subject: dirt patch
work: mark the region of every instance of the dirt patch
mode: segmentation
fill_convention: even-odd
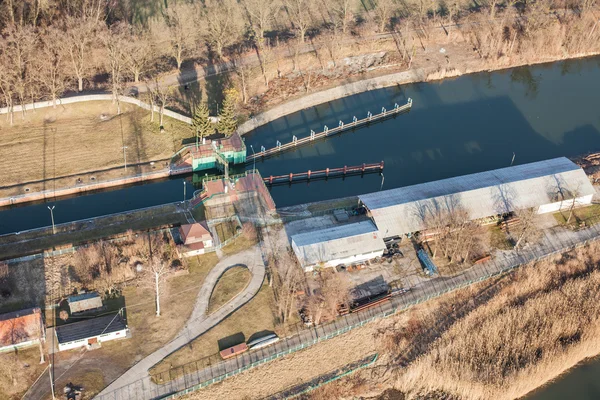
[[[34,346],[29,348],[7,353],[0,354],[0,398],[5,399],[20,399],[25,392],[44,370],[48,364],[40,364],[40,352],[38,346]]]

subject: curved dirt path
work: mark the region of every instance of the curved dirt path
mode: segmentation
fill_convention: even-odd
[[[184,327],[174,339],[153,353],[147,356],[132,367],[97,395],[95,399],[148,399],[153,397],[158,386],[150,380],[149,369],[169,355],[184,346],[222,321],[253,298],[261,288],[266,272],[259,245],[252,248],[222,259],[208,274],[198,295],[194,309],[188,321]],[[212,314],[206,316],[206,312],[212,292],[220,276],[228,269],[240,265],[246,266],[252,274],[252,278],[246,288],[234,298]]]

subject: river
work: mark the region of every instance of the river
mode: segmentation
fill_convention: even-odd
[[[326,125],[337,126],[339,119],[349,123],[353,116],[364,117],[368,111],[378,113],[382,107],[391,108],[395,103],[404,104],[410,96],[413,100],[413,107],[410,113],[335,137],[257,163],[257,167],[264,176],[385,161],[384,177],[377,174],[273,187],[272,196],[279,207],[358,194],[387,189],[508,166],[512,163],[519,164],[561,156],[571,157],[600,150],[600,57],[596,57],[464,76],[438,82],[411,84],[368,92],[323,104],[282,118],[260,128],[246,136],[247,148],[274,147],[277,140],[284,142],[290,141],[293,135],[304,137],[313,129],[318,132]],[[0,211],[0,234],[51,225],[48,206],[55,206],[54,215],[58,223],[177,201],[183,198],[183,177],[49,202],[8,208]],[[536,400],[571,399],[600,399],[600,361],[596,360],[577,367],[559,380],[531,395],[528,399]],[[192,177],[187,177],[186,198],[192,197]]]
[[[257,163],[257,167],[264,176],[385,161],[384,177],[372,175],[273,187],[272,196],[279,207],[369,192],[392,188],[508,166],[515,154],[514,164],[518,164],[561,156],[573,156],[592,151],[600,151],[600,115],[598,108],[600,97],[600,57],[596,57],[466,76],[437,82],[410,84],[363,93],[327,103],[281,118],[246,135],[247,148],[273,147],[277,141],[288,142],[294,134],[300,137],[309,135],[310,129],[321,131],[324,125],[337,126],[339,120],[351,121],[353,116],[364,117],[368,111],[378,113],[382,107],[391,108],[395,103],[404,104],[410,96],[413,100],[413,107],[410,113],[338,136]],[[0,234],[50,225],[49,206],[55,205],[54,215],[57,223],[65,222],[181,200],[183,196],[183,178],[155,182],[44,203],[6,208],[0,212]],[[186,197],[191,198],[193,191],[191,185],[187,185]]]

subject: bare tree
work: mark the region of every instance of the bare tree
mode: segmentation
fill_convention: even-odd
[[[376,14],[378,20],[379,26],[379,31],[384,32],[387,24],[388,24],[391,17],[395,9],[395,5],[394,0],[379,0],[376,2],[376,6],[374,10]]]
[[[336,317],[338,313],[338,309],[340,305],[344,305],[348,306],[350,301],[350,293],[351,283],[346,277],[338,273],[332,273],[330,274],[322,274],[320,278],[321,290],[325,309],[332,318]]]
[[[7,120],[9,120],[11,126],[13,123],[13,119],[14,115],[13,111],[14,93],[14,84],[15,80],[14,76],[14,70],[8,67],[10,64],[10,57],[7,48],[8,44],[6,40],[0,37],[0,66],[4,66],[0,70],[0,90],[2,93],[4,103],[8,110],[7,115]]]
[[[152,110],[154,110],[154,103],[158,103],[159,107],[159,124],[162,130],[164,125],[164,112],[166,107],[171,99],[171,95],[172,91],[169,87],[160,84],[156,76],[154,82],[152,85],[147,86],[151,95],[152,99]]]
[[[306,32],[311,26],[313,22],[311,13],[314,6],[314,0],[285,0],[284,5],[290,19],[292,23],[300,44],[304,43]]]
[[[270,28],[276,13],[281,5],[279,0],[243,0],[243,4],[248,14],[251,25],[255,32],[257,42],[260,46],[264,39],[265,32]]]
[[[154,43],[150,36],[149,32],[145,30],[139,29],[129,26],[128,32],[129,34],[126,42],[125,57],[126,67],[132,75],[135,83],[139,83],[140,77],[147,73],[151,66],[157,54]]]
[[[240,39],[243,28],[242,19],[240,14],[240,10],[235,0],[205,0],[205,27],[204,36],[207,42],[216,53],[219,58],[223,60],[223,50],[227,47],[232,45]]]
[[[32,70],[36,44],[37,40],[37,35],[31,27],[23,27],[11,26],[3,32],[6,38],[4,50],[8,56],[4,59],[10,63],[4,67],[12,68],[12,73],[8,76],[12,81],[12,86],[18,98],[19,103],[24,106],[26,99],[25,99],[29,85],[33,84],[34,74]],[[25,109],[23,106],[22,111],[23,119],[25,116]]]
[[[333,8],[335,25],[341,28],[342,33],[345,35],[351,22],[353,18],[353,9],[356,4],[356,0],[333,0]]]
[[[127,38],[124,31],[126,27],[120,24],[112,27],[101,36],[106,52],[107,56],[106,60],[111,82],[111,90],[113,97],[113,103],[117,103],[117,114],[121,113],[119,97],[121,95],[123,87],[123,76],[126,62],[127,44]]]
[[[56,108],[56,101],[64,92],[68,85],[67,75],[65,73],[65,55],[64,48],[61,42],[65,35],[56,28],[50,28],[45,34],[40,54],[35,59],[37,78],[48,94],[52,102],[54,108]]]
[[[188,57],[195,45],[198,28],[198,8],[193,4],[189,4],[181,2],[170,3],[169,7],[164,10],[162,18],[151,21],[151,30],[155,37],[158,43],[166,42],[165,38],[168,38],[169,48],[169,53],[174,59],[179,70],[181,67],[184,59]]]
[[[163,287],[167,276],[170,271],[168,264],[161,260],[156,259],[149,264],[146,273],[146,278],[149,284],[153,287],[155,294],[156,316],[161,316],[160,297],[164,289]]]
[[[248,83],[251,78],[252,70],[252,66],[249,62],[244,62],[243,56],[246,52],[246,48],[243,46],[236,46],[236,47],[233,53],[232,62],[234,69],[235,73],[239,80],[242,91],[242,101],[245,105],[247,103],[248,97],[247,89]]]
[[[515,214],[519,219],[519,223],[513,228],[512,233],[515,240],[514,249],[518,250],[523,244],[533,242],[537,239],[541,232],[538,224],[539,218],[539,214],[535,208],[530,208],[517,211]]]
[[[66,35],[62,42],[69,57],[72,72],[75,76],[78,82],[78,91],[83,91],[83,80],[89,76],[92,64],[92,55],[94,40],[100,30],[101,26],[97,18],[88,16],[78,17],[68,16],[65,21],[65,29]]]

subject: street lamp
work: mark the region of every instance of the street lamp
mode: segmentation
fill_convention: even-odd
[[[380,190],[382,190],[384,182],[384,175],[382,171],[381,174],[382,178]]]
[[[126,172],[127,170],[127,163],[126,154],[126,150],[128,147],[129,146],[124,146],[121,148],[123,148],[124,162],[124,166]]]
[[[183,199],[182,203],[184,203],[186,199],[186,182],[184,179],[183,184]]]
[[[51,206],[47,206],[47,207],[50,211],[51,215],[52,226],[53,232],[53,234],[57,233],[55,231],[55,226],[53,214],[53,209],[54,211],[55,206],[49,207]]]
[[[255,152],[252,145],[249,146],[251,147],[253,154],[253,172],[255,172],[255,160],[256,160],[255,156]]]

